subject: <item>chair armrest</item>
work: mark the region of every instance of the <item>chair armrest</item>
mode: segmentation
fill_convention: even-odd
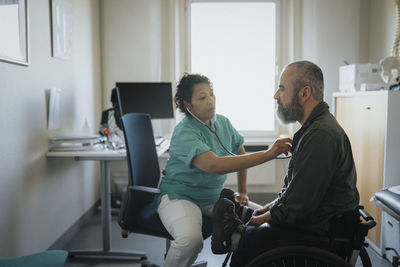
[[[148,187],[144,186],[129,186],[128,189],[130,190],[139,191],[147,193],[151,193],[152,194],[157,195],[161,194],[161,191],[157,188]]]

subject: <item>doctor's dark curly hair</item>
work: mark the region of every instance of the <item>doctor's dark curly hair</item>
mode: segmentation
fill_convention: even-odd
[[[177,90],[175,96],[175,102],[176,106],[180,109],[181,112],[185,113],[186,116],[191,117],[191,115],[187,110],[185,107],[184,102],[191,103],[192,95],[193,95],[194,85],[201,83],[205,83],[209,84],[212,89],[212,84],[210,80],[206,76],[199,74],[194,74],[184,73],[177,85]]]

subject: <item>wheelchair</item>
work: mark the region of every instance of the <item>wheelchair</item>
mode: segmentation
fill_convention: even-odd
[[[359,216],[352,215],[357,221],[350,235],[335,235],[335,230],[327,241],[318,246],[306,245],[286,244],[278,247],[272,250],[267,251],[253,259],[246,267],[266,267],[270,266],[279,267],[283,266],[288,267],[300,266],[305,267],[312,266],[337,267],[342,266],[346,267],[355,266],[359,257],[363,267],[371,267],[371,261],[366,250],[368,244],[365,240],[369,230],[377,225],[374,219],[364,210],[363,206],[359,206],[358,211]]]

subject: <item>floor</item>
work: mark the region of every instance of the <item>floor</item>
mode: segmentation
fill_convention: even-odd
[[[165,239],[137,234],[132,234],[126,239],[121,237],[119,228],[115,216],[113,216],[112,227],[112,249],[137,250],[146,251],[150,262],[159,266],[163,266],[163,261],[165,250]],[[96,214],[90,221],[64,248],[65,250],[82,249],[100,249],[102,244],[101,227],[101,221],[100,214]],[[109,266],[122,267],[124,266],[137,267],[142,265],[140,263],[129,260],[83,259],[73,258],[69,258],[65,266],[68,267],[104,267]],[[210,238],[205,241],[204,247],[198,258],[198,261],[208,261],[208,267],[216,267],[221,266],[225,258],[225,255],[216,255],[212,254],[211,249]],[[382,258],[371,249],[367,248],[374,267],[390,267],[391,265],[388,261]],[[357,266],[362,266],[361,264],[357,264]]]
[[[130,234],[127,239],[121,237],[120,229],[117,223],[115,215],[113,216],[112,227],[112,249],[131,250],[138,250],[147,252],[148,261],[159,266],[163,265],[164,254],[166,250],[166,244],[165,239],[138,234]],[[90,222],[63,248],[67,250],[92,249],[100,249],[102,245],[101,226],[101,219],[100,214],[96,214]],[[137,267],[142,265],[140,263],[129,260],[109,260],[103,259],[101,260],[77,258],[68,258],[65,267],[104,267],[109,266],[122,267],[124,266]],[[221,266],[225,258],[225,255],[213,255],[211,251],[210,237],[205,242],[204,247],[198,258],[198,261],[208,261],[208,267],[217,266]]]

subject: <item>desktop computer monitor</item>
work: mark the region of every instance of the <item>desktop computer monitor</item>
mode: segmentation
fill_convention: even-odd
[[[172,87],[171,83],[165,82],[117,82],[116,84],[119,107],[120,107],[121,116],[128,113],[149,113],[152,119],[161,119],[174,118],[172,94]]]

